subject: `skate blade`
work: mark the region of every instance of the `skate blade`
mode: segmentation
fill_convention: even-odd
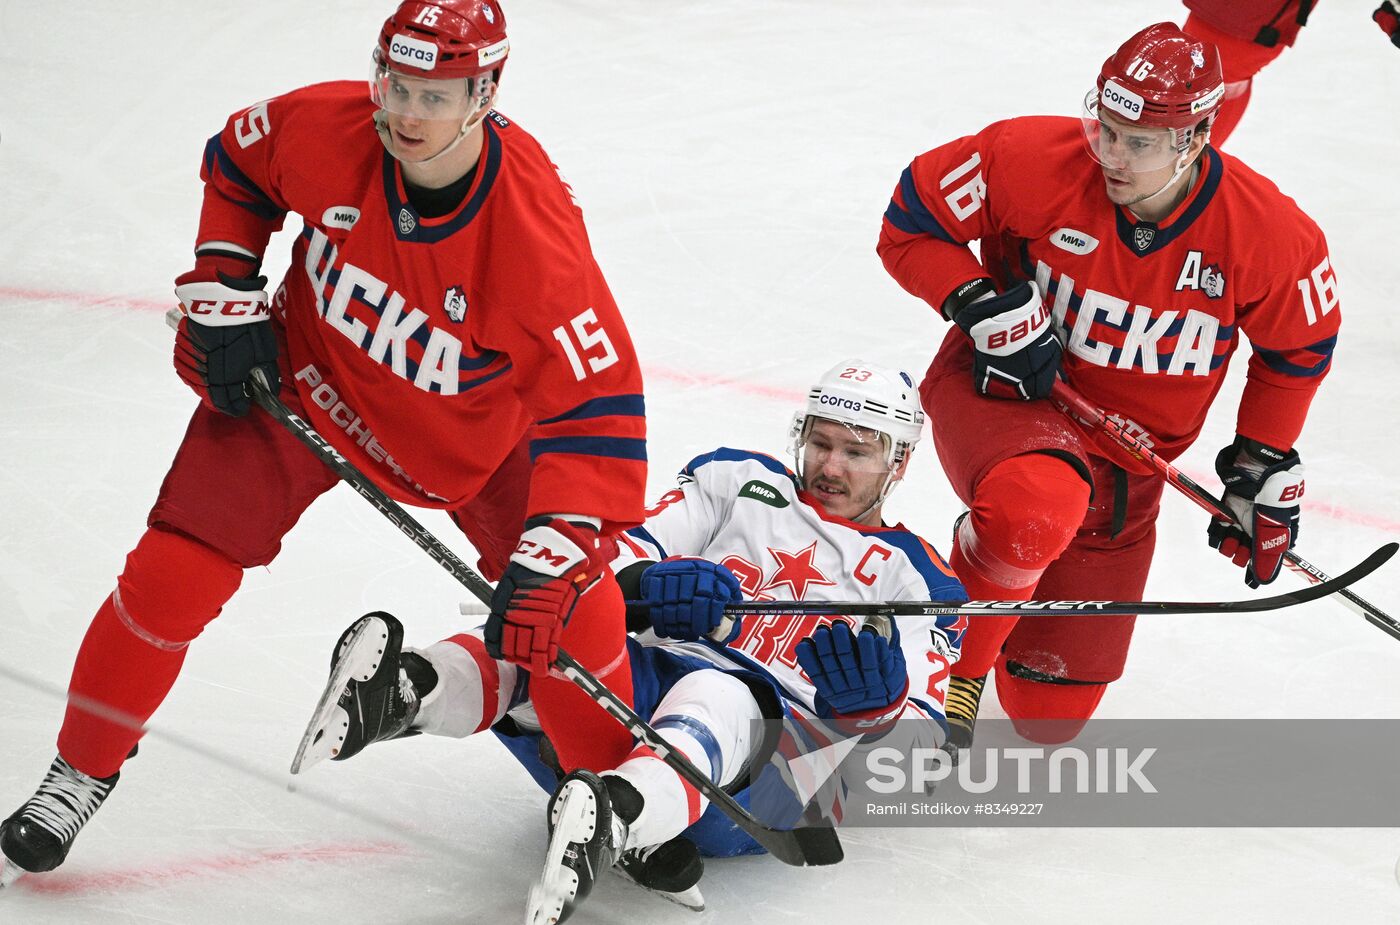
[[[614,866],[613,871],[628,882],[649,894],[673,903],[695,912],[703,912],[705,908],[705,902],[701,891],[698,885],[690,887],[683,891],[673,892],[656,889],[646,886],[631,876],[620,866]]]
[[[554,826],[540,878],[531,889],[527,904],[526,925],[554,925],[563,919],[566,909],[577,895],[579,880],[577,873],[563,864],[563,856],[570,843],[587,841],[593,834],[597,811],[588,812],[595,800],[591,790],[583,782],[574,781],[569,784],[556,803],[553,822]]]
[[[1,855],[0,856],[0,889],[3,889],[11,885],[28,871]]]
[[[345,655],[341,657],[333,669],[310,720],[302,736],[290,767],[290,772],[293,776],[338,753],[339,737],[330,733],[348,719],[338,702],[352,679],[367,680],[378,668],[383,640],[387,638],[387,629],[382,621],[375,618],[364,618],[345,643]]]

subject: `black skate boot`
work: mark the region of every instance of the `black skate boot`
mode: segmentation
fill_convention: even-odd
[[[704,872],[703,861],[695,844],[682,835],[658,845],[624,851],[614,870],[631,881],[663,898],[697,912],[704,910],[705,906],[698,884]]]
[[[94,778],[76,770],[60,756],[54,759],[46,776],[36,793],[0,826],[0,888],[7,886],[26,872],[38,873],[52,870],[63,863],[77,834],[97,810],[117,783],[119,772],[106,778]]]
[[[411,726],[423,698],[437,685],[437,675],[430,662],[416,651],[402,652],[403,626],[394,616],[378,611],[357,619],[341,636],[333,650],[330,676],[291,765],[293,775],[327,758],[340,761],[359,753],[367,744],[418,734]]]
[[[981,698],[987,675],[974,678],[966,678],[953,675],[945,701],[945,714],[949,728],[949,734],[943,748],[951,757],[953,765],[958,763],[959,750],[971,748],[975,725]]]
[[[586,770],[577,770],[564,777],[551,799],[548,810],[548,823],[551,835],[545,865],[539,881],[531,890],[527,918],[529,925],[552,925],[565,921],[590,894],[600,874],[614,866],[622,855],[629,827],[642,812],[643,798],[629,782],[615,775],[603,777]]]

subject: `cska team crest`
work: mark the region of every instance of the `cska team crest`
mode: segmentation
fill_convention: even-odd
[[[463,287],[458,284],[447,289],[445,293],[443,306],[451,321],[458,323],[463,321],[468,307],[467,300]]]
[[[1212,264],[1204,268],[1201,273],[1201,289],[1210,299],[1217,299],[1224,295],[1225,279],[1220,269],[1217,265]]]

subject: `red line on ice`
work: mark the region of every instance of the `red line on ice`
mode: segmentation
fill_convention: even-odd
[[[401,845],[390,843],[350,843],[337,845],[316,845],[284,849],[271,849],[255,853],[190,860],[130,869],[67,874],[63,872],[24,876],[12,887],[39,894],[62,895],[115,892],[157,887],[210,875],[227,875],[288,863],[330,863],[356,860],[369,856],[403,854],[407,850]]]
[[[41,290],[16,287],[0,286],[0,298],[7,298],[39,302],[61,302],[96,308],[123,308],[164,312],[174,305],[173,297],[167,301],[116,296],[104,296],[87,293],[51,290]]]

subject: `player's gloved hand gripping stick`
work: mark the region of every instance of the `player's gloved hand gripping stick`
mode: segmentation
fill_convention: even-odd
[[[586,693],[724,813],[730,819],[778,860],[797,867],[836,864],[844,855],[836,831],[828,824],[788,830],[772,828],[758,819],[717,786],[601,682],[563,650],[559,649],[552,667]],[[489,605],[495,589],[350,463],[305,421],[290,411],[270,390],[267,383],[256,370],[251,381],[252,400],[310,449],[335,472],[482,602]]]
[[[1149,464],[1172,486],[1221,521],[1233,524],[1244,533],[1233,513],[1223,502],[1152,451],[1143,438],[1132,434],[1062,381],[1056,381],[1050,396],[1067,415],[1096,427],[1135,457]],[[1391,636],[1400,640],[1400,622],[1349,590],[1339,589],[1337,593],[1342,603]],[[1290,549],[1283,556],[1284,565],[1314,584],[1330,582],[1329,576]]]

